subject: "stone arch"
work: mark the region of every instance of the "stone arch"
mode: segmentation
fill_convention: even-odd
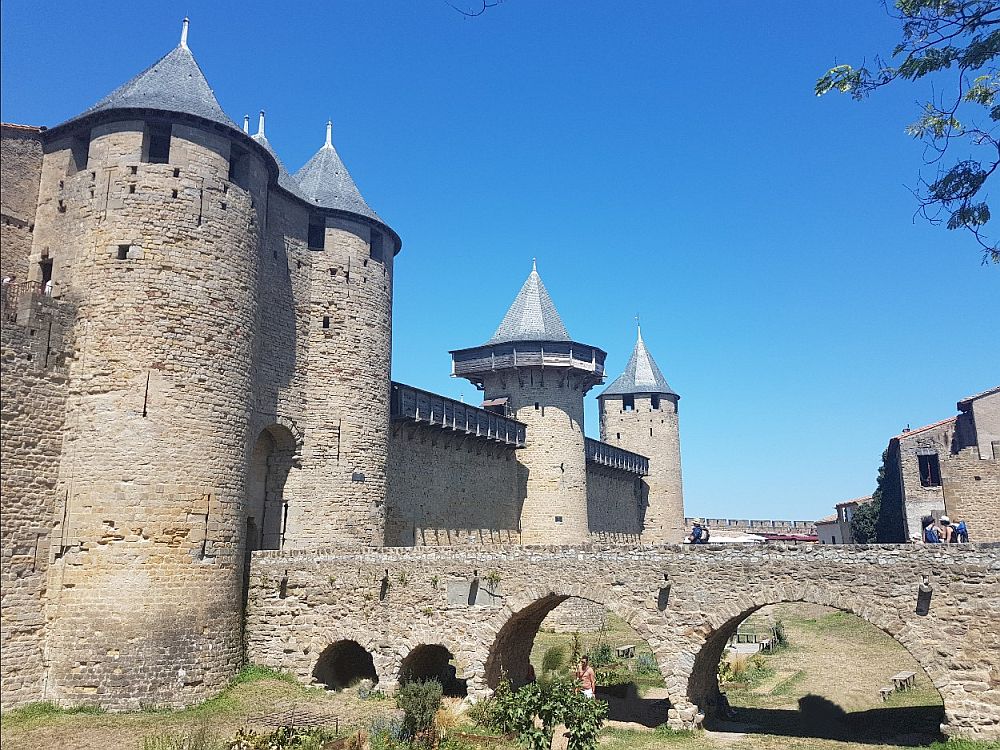
[[[531,646],[543,620],[560,604],[572,597],[583,599],[598,605],[618,616],[644,638],[648,638],[648,630],[641,622],[635,611],[619,606],[622,597],[615,597],[612,591],[596,583],[586,586],[571,586],[554,590],[550,588],[525,589],[510,597],[498,616],[497,626],[488,633],[493,639],[484,663],[483,678],[486,688],[493,690],[499,684],[502,675],[506,675],[515,685],[524,683],[529,679]]]
[[[321,652],[312,673],[313,678],[330,689],[338,690],[349,687],[361,680],[367,679],[375,683],[379,681],[372,654],[355,640],[340,640],[333,643]]]
[[[894,610],[858,596],[858,590],[839,591],[813,585],[801,591],[791,593],[769,589],[731,598],[719,603],[702,625],[691,630],[701,634],[690,650],[686,650],[661,663],[661,669],[670,671],[675,679],[667,681],[674,707],[670,715],[670,725],[690,727],[700,712],[711,719],[717,708],[720,693],[716,676],[717,668],[726,644],[742,621],[764,606],[783,603],[810,603],[824,606],[852,614],[890,636],[913,657],[933,683],[944,701],[946,714],[950,714],[948,693],[940,687],[946,682],[947,669],[929,654],[926,644],[921,645],[919,634]]]
[[[280,549],[283,542],[285,514],[284,485],[292,465],[297,446],[297,438],[291,429],[278,421],[261,429],[256,438],[249,455],[245,504],[247,535],[247,550],[270,549]]]
[[[402,659],[399,672],[399,681],[401,685],[408,682],[435,679],[441,683],[444,696],[466,697],[467,691],[466,679],[458,677],[456,668],[450,664],[455,657],[448,647],[439,643],[432,644],[419,644]]]

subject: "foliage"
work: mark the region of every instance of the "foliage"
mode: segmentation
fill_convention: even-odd
[[[391,750],[402,746],[404,742],[404,732],[402,720],[396,717],[380,715],[373,718],[369,726],[368,735],[371,750]]]
[[[860,544],[903,542],[902,501],[900,495],[897,456],[891,455],[888,448],[882,453],[882,462],[878,471],[877,485],[870,502],[858,506],[855,510],[851,521],[852,533],[856,542]]]
[[[210,732],[206,727],[201,727],[180,734],[174,733],[167,733],[150,736],[143,739],[142,750],[223,750],[223,744],[216,734]]]
[[[335,739],[335,735],[320,729],[308,729],[283,727],[269,733],[259,733],[244,727],[239,730],[235,739],[227,745],[227,750],[322,750],[326,744]],[[188,750],[187,746],[182,746],[177,750]],[[205,746],[206,750],[212,746]],[[190,749],[195,750],[195,745]]]
[[[598,685],[606,686],[623,685],[634,682],[635,676],[625,666],[616,664],[606,668],[602,668],[595,670],[596,681]]]
[[[550,750],[555,727],[560,724],[566,724],[569,750],[591,750],[596,747],[597,737],[607,713],[607,706],[603,702],[587,698],[577,691],[576,681],[564,676],[553,676],[526,685],[514,692],[507,681],[501,681],[492,698],[481,702],[470,712],[470,716],[480,725],[494,732],[515,734],[520,744],[530,750]]]
[[[777,619],[772,630],[775,643],[778,646],[784,646],[788,644],[788,641],[783,621],[781,619]]]
[[[572,642],[570,658],[570,663],[575,665],[579,663],[581,657],[583,652],[583,647],[580,635],[578,632],[572,632]]]
[[[724,684],[738,682],[753,685],[774,673],[767,665],[763,657],[759,653],[748,656],[744,654],[736,654],[732,658],[720,660],[719,669],[719,681]]]
[[[996,742],[987,741],[983,741],[955,738],[951,738],[945,741],[939,741],[932,743],[927,750],[996,750],[997,746]]]
[[[542,672],[561,672],[566,666],[566,653],[563,647],[557,645],[549,648],[545,651],[542,661]]]
[[[403,726],[403,735],[408,738],[414,738],[430,729],[433,725],[435,715],[441,706],[442,698],[442,686],[440,682],[434,679],[426,681],[415,681],[404,684],[400,689],[396,697],[397,705],[404,711]]]
[[[655,657],[652,653],[638,653],[636,661],[636,670],[639,675],[648,676],[660,676],[659,667]]]
[[[295,676],[289,673],[280,671],[267,667],[255,665],[246,665],[230,683],[230,687],[263,680],[277,680],[297,684]]]
[[[934,167],[937,173],[929,182],[920,177],[915,193],[919,202],[919,213],[933,223],[970,231],[983,250],[983,262],[1000,263],[1000,247],[983,232],[992,215],[981,191],[1000,164],[1000,141],[996,136],[996,125],[1000,118],[1000,70],[995,62],[1000,50],[1000,3],[996,0],[894,0],[892,16],[901,22],[902,39],[892,51],[893,65],[876,55],[872,68],[837,64],[816,82],[815,91],[819,97],[832,91],[847,93],[859,101],[886,85],[902,80],[915,81],[929,76],[935,81],[930,98],[923,103],[921,114],[905,131],[925,143],[925,163]],[[941,165],[951,142],[960,139],[964,153],[970,154],[946,167]]]
[[[591,651],[590,656],[590,664],[595,667],[606,666],[612,664],[615,660],[614,652],[610,644],[603,642],[598,642]]]

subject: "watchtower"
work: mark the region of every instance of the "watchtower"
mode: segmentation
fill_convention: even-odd
[[[644,513],[642,539],[654,543],[680,543],[684,526],[683,497],[679,440],[678,403],[680,396],[671,388],[647,349],[639,328],[635,346],[624,372],[598,396],[601,439],[606,442],[649,457],[649,472],[645,479]]]
[[[494,335],[482,346],[452,351],[454,376],[466,378],[483,391],[485,399],[497,407],[505,405],[507,414],[527,425],[526,445],[517,455],[525,471],[526,498],[521,513],[521,535],[523,544],[578,543],[588,538],[587,485],[584,434],[584,397],[589,389],[603,381],[605,352],[595,347],[572,341],[537,271],[535,265]]]

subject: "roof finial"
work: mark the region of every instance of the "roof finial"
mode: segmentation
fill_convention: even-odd
[[[639,314],[635,314],[635,319],[637,327],[637,335],[638,341],[642,341],[640,318]]]
[[[249,134],[249,115],[245,113],[243,123],[243,132]]]
[[[180,46],[185,49],[189,48],[187,42],[188,37],[189,25],[189,17],[184,17],[182,24],[182,29],[180,42]]]
[[[332,148],[332,120],[328,120],[326,124],[326,134],[325,147]]]
[[[536,259],[534,256],[532,259],[532,271],[533,273],[537,273],[537,268]]]
[[[264,136],[265,132],[265,111],[261,109],[259,115],[258,129],[257,136]]]

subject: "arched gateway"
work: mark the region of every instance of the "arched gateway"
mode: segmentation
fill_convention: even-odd
[[[330,634],[364,633],[383,687],[392,688],[410,651],[421,644],[444,643],[462,669],[471,696],[489,693],[503,671],[515,679],[525,667],[533,635],[548,612],[571,595],[597,602],[626,621],[653,648],[669,693],[671,708],[664,720],[676,727],[691,726],[699,712],[712,713],[718,692],[715,671],[724,645],[740,621],[761,606],[782,602],[810,602],[852,612],[891,636],[912,654],[940,692],[945,705],[946,733],[975,737],[1000,737],[1000,546],[771,546],[746,550],[710,545],[703,547],[585,548],[433,549],[327,550],[287,553],[264,552],[254,555],[248,623],[249,655],[254,662],[290,671],[309,681],[319,654],[331,643]],[[285,574],[296,596],[283,596],[278,582]]]

